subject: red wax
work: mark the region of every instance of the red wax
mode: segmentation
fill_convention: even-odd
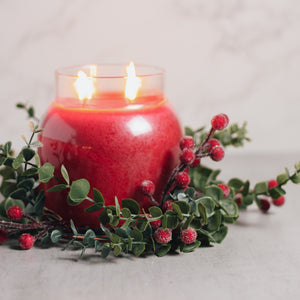
[[[118,197],[119,201],[124,198],[132,198],[138,201],[142,207],[147,209],[151,204],[148,199],[141,194],[139,187],[143,180],[151,180],[155,183],[156,189],[154,196],[159,201],[164,186],[172,170],[178,161],[179,151],[179,141],[182,135],[179,123],[168,101],[159,96],[148,96],[135,101],[131,105],[119,95],[111,94],[98,101],[86,103],[84,108],[76,99],[62,99],[52,103],[41,126],[45,129],[39,137],[44,146],[39,151],[42,163],[49,162],[56,167],[56,176],[62,178],[59,171],[61,164],[65,165],[69,173],[71,181],[86,177],[92,186],[100,190],[104,196],[106,205],[114,205],[114,196]],[[68,206],[66,198],[67,193],[63,192],[46,193],[46,206],[53,210],[66,219],[72,219],[77,226],[99,227],[98,213],[87,213],[83,210],[92,204],[89,201],[85,201],[78,206]],[[54,179],[45,185],[46,190],[57,183]]]

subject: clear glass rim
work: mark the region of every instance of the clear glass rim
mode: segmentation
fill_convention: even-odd
[[[94,64],[74,65],[69,66],[61,67],[55,70],[55,75],[60,76],[64,76],[72,78],[76,78],[77,76],[77,72],[80,70],[88,68],[92,66],[104,67],[108,68],[109,67],[121,67],[125,68],[129,63],[123,64],[125,63],[117,63],[113,64],[105,63],[98,63]],[[136,71],[136,75],[139,77],[148,77],[161,76],[165,74],[166,72],[164,68],[159,67],[150,65],[142,64],[135,64]],[[128,76],[125,74],[123,75],[100,75],[92,76],[93,78],[106,79],[118,79],[125,78]],[[138,72],[139,68],[143,68],[147,69],[152,70],[152,71],[140,73]],[[78,70],[75,73],[74,70]]]

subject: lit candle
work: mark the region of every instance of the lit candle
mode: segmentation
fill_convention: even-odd
[[[182,134],[179,123],[168,100],[163,93],[163,82],[164,74],[163,70],[151,67],[141,66],[137,67],[137,76],[133,62],[127,68],[119,65],[105,65],[68,68],[63,69],[56,74],[57,86],[57,98],[50,106],[42,124],[43,131],[39,138],[44,146],[39,151],[42,163],[49,162],[55,166],[58,177],[61,164],[65,165],[69,173],[71,181],[86,177],[92,186],[100,190],[104,197],[107,205],[114,205],[114,197],[118,197],[119,201],[124,198],[132,198],[138,201],[143,208],[147,209],[151,204],[148,198],[144,197],[140,190],[141,183],[145,180],[152,180],[156,187],[155,198],[160,200],[163,188],[169,176],[172,169],[178,161],[179,149],[178,144]],[[87,213],[83,210],[92,204],[86,200],[78,206],[71,207],[67,204],[65,191],[54,193],[46,193],[46,206],[59,214],[66,219],[73,219],[78,226],[85,225],[92,227],[99,227],[98,217],[99,213]],[[47,189],[57,183],[51,180],[46,186]]]

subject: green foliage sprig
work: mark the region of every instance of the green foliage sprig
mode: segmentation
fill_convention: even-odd
[[[191,183],[189,188],[183,189],[170,186],[163,200],[171,200],[172,209],[163,210],[161,205],[154,205],[146,212],[134,199],[119,199],[115,196],[115,205],[105,205],[105,199],[99,190],[92,188],[92,197],[88,197],[91,189],[89,182],[84,178],[71,181],[67,170],[63,164],[60,169],[63,180],[54,177],[55,168],[49,163],[41,164],[36,148],[43,147],[41,143],[33,140],[40,131],[38,119],[35,117],[33,108],[18,103],[19,108],[25,109],[31,119],[30,126],[32,133],[28,141],[24,138],[25,146],[16,156],[11,149],[11,141],[0,146],[0,175],[2,179],[0,191],[4,198],[0,205],[0,232],[4,231],[14,239],[24,232],[29,232],[34,235],[35,240],[43,244],[59,243],[64,245],[64,250],[71,246],[81,249],[81,257],[85,252],[87,248],[92,248],[104,258],[112,252],[116,256],[131,253],[137,256],[148,253],[154,253],[158,256],[177,251],[190,252],[199,247],[222,242],[228,233],[228,224],[235,223],[239,216],[239,208],[245,208],[254,203],[261,207],[260,196],[278,198],[285,194],[284,185],[290,181],[296,184],[300,184],[300,162],[295,164],[295,171],[291,174],[287,171],[277,176],[278,185],[269,189],[267,181],[256,183],[252,189],[249,181],[244,181],[238,178],[231,179],[227,184],[230,189],[229,195],[224,198],[223,190],[216,185],[224,182],[218,178],[221,170],[214,170],[201,165],[190,170]],[[48,182],[54,178],[58,183],[47,191],[55,193],[66,189],[68,195],[66,200],[70,206],[78,205],[84,201],[88,201],[92,204],[84,210],[89,213],[99,211],[99,229],[80,230],[71,220],[70,225],[54,212],[45,207],[45,195],[43,190],[39,188],[39,184]],[[241,146],[250,139],[246,136],[246,123],[241,127],[235,124],[220,132],[214,133],[214,137],[219,139],[224,146]],[[156,242],[155,231],[157,227],[157,221],[162,229],[172,229],[172,240],[164,244]],[[186,128],[186,134],[193,136],[199,148],[208,134],[203,127],[196,131]],[[11,206],[20,206],[24,211],[24,216],[20,221],[12,222],[8,217],[7,212]],[[179,233],[191,227],[196,230],[197,238],[193,243],[187,244],[182,241]],[[242,195],[242,202],[237,205],[236,200],[237,194]]]

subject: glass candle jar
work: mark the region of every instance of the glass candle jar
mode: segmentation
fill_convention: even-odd
[[[55,175],[61,179],[60,166],[64,165],[69,173],[71,182],[84,177],[90,182],[91,188],[98,188],[102,193],[105,200],[105,205],[114,205],[116,195],[118,199],[131,198],[139,202],[141,207],[147,209],[151,204],[148,198],[141,193],[140,186],[144,180],[152,180],[156,186],[154,197],[158,202],[171,171],[178,162],[179,152],[179,142],[182,135],[181,127],[168,99],[164,96],[164,71],[158,68],[145,66],[136,66],[136,76],[132,70],[126,71],[126,65],[89,65],[59,69],[56,73],[56,85],[57,93],[56,100],[51,103],[42,123],[43,130],[39,137],[44,146],[38,150],[42,163],[49,162],[56,167]],[[67,191],[52,193],[46,193],[46,207],[53,210],[67,220],[72,219],[77,226],[99,227],[98,212],[92,213],[87,213],[83,210],[92,204],[87,200],[76,206],[67,205]],[[58,183],[53,179],[45,185],[45,190]]]

